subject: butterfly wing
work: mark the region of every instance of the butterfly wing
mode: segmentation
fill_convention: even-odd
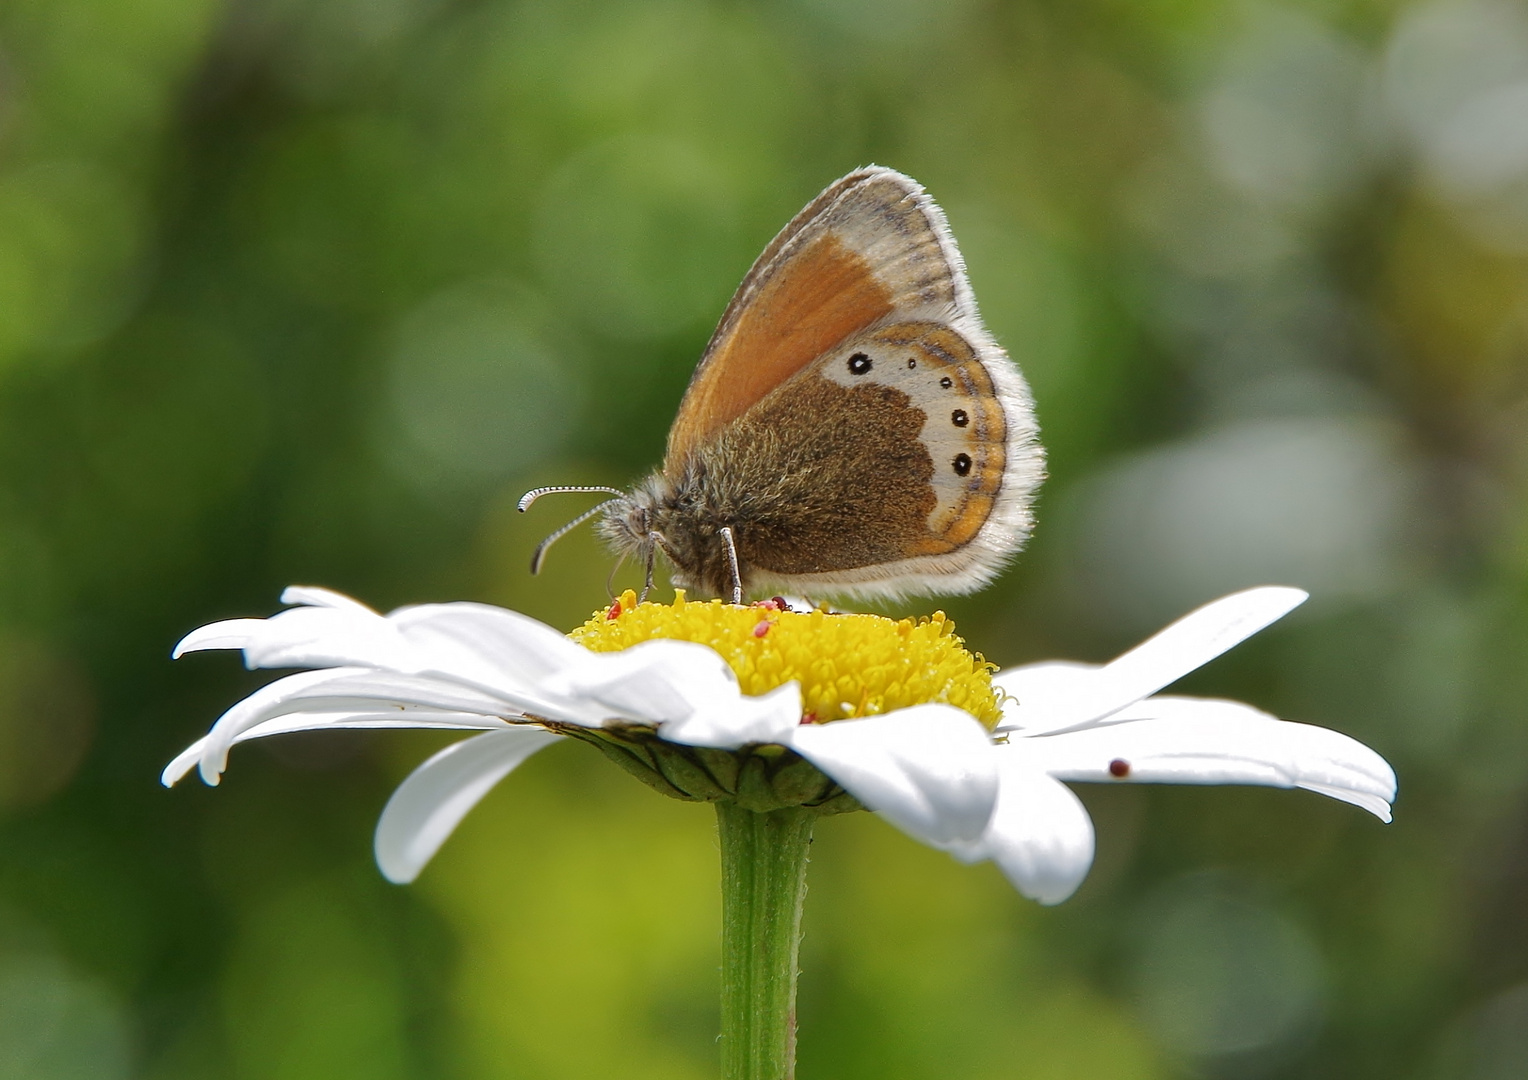
[[[1040,457],[1029,415],[1010,408],[980,351],[946,322],[920,321],[884,324],[850,337],[775,390],[693,455],[691,468],[704,477],[708,501],[738,527],[738,549],[754,584],[801,592],[870,595],[969,591],[988,581],[1027,535],[1029,496],[1040,478]]]
[[[730,302],[695,371],[670,432],[667,455],[671,465],[711,438],[768,394],[846,338],[901,310],[956,307],[970,295],[960,263],[941,216],[918,183],[892,170],[872,167],[853,172],[826,189],[781,231],[758,258]]]
[[[869,167],[838,180],[804,209],[769,245],[736,291],[696,371],[670,434],[665,473],[674,477],[698,466],[730,493],[728,502],[769,508],[740,535],[758,575],[783,587],[867,595],[967,591],[985,583],[1023,542],[1030,528],[1029,506],[1044,470],[1029,392],[1017,368],[985,331],[942,212],[914,180],[888,169]]]

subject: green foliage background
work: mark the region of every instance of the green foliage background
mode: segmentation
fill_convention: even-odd
[[[544,753],[487,799],[414,887],[387,886],[369,862],[370,828],[389,791],[438,741],[392,735],[315,737],[241,749],[222,789],[159,789],[157,770],[259,679],[222,656],[167,660],[179,635],[213,618],[270,613],[285,583],[326,584],[380,606],[458,597],[496,602],[568,627],[603,602],[609,561],[586,531],[566,539],[539,580],[524,572],[530,546],[575,506],[515,515],[519,492],[546,482],[628,483],[654,464],[689,371],[732,288],[776,228],[831,179],[870,160],[916,175],[947,208],[989,323],[1033,381],[1053,466],[1033,547],[995,588],[947,605],[973,646],[995,661],[1108,657],[1199,601],[1263,580],[1310,587],[1308,607],[1185,684],[1358,735],[1395,763],[1403,788],[1392,828],[1312,795],[1245,789],[1088,789],[1100,837],[1099,863],[1075,900],[1051,910],[1021,900],[991,867],[963,868],[863,814],[824,823],[815,849],[803,963],[801,1076],[811,1078],[1518,1077],[1528,1072],[1528,517],[1528,120],[1528,10],[1508,3],[905,0],[512,3],[499,0],[8,0],[0,9],[0,1079],[684,1078],[713,1076],[718,931],[714,834],[705,809],[663,801],[574,744]]]

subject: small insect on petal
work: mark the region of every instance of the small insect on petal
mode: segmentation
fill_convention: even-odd
[[[1131,769],[1130,763],[1126,760],[1116,758],[1109,763],[1108,770],[1111,776],[1120,779],[1126,778],[1130,775]]]
[[[754,628],[752,632],[755,638],[763,638],[769,631],[771,624],[767,619],[759,622]]]

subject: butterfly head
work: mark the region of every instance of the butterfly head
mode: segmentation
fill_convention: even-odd
[[[671,565],[671,579],[675,585],[726,598],[745,584],[746,568],[739,565],[734,531],[727,517],[706,497],[708,490],[688,474],[677,482],[663,472],[656,472],[623,496],[605,503],[597,531],[610,548],[620,555],[633,557],[647,568],[646,585],[651,588],[656,558],[661,553]]]
[[[602,505],[596,531],[609,547],[621,556],[630,556],[649,564],[665,540],[657,524],[666,516],[662,510],[672,497],[661,474],[655,474],[635,488]]]

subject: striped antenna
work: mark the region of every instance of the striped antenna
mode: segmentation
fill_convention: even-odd
[[[605,486],[550,486],[532,490],[524,494],[518,502],[518,510],[523,513],[527,511],[539,498],[548,494],[569,493],[604,493],[618,496],[625,493],[619,489]]]
[[[585,512],[555,531],[539,543],[532,555],[530,571],[533,576],[539,574],[547,551],[554,543],[565,535],[619,500],[610,498]],[[603,486],[554,486],[535,489],[526,493],[519,501],[518,508],[523,514],[535,501],[544,495],[566,493],[603,493],[619,496],[625,495],[620,489]]]

